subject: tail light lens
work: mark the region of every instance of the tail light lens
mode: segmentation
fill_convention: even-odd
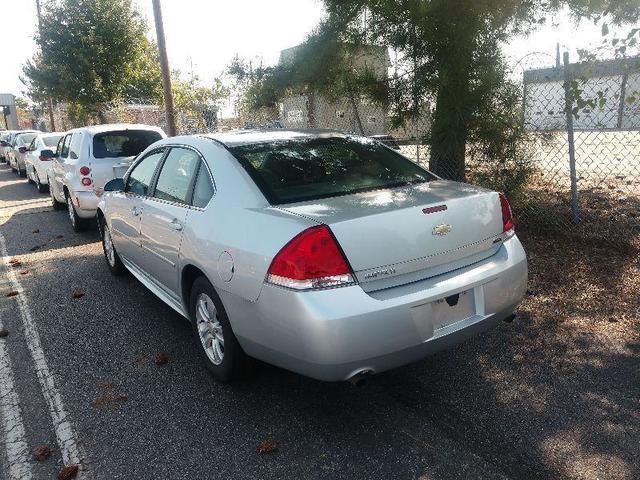
[[[509,202],[504,193],[499,193],[501,208],[502,212],[503,228],[503,232],[507,232],[513,229],[514,225],[512,211]]]
[[[92,182],[91,178],[86,177],[81,179],[81,184],[84,186],[89,186],[93,183]]]
[[[272,262],[267,275],[267,282],[281,286],[299,290],[333,287],[348,285],[354,283],[354,277],[351,269],[342,251],[330,230],[325,224],[317,227],[312,227],[300,233],[281,249]]]
[[[91,171],[89,167],[85,166],[84,166],[80,168],[79,171],[81,175],[85,176],[89,175],[90,171]]]

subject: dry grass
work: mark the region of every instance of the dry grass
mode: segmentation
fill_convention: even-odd
[[[613,335],[622,335],[628,340],[640,338],[640,242],[636,237],[635,242],[625,244],[561,235],[555,233],[526,230],[519,233],[529,256],[530,281],[529,294],[521,307],[543,317],[550,318],[587,331],[600,332]]]

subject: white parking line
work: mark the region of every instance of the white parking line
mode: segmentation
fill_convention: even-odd
[[[0,340],[0,415],[4,432],[9,479],[15,480],[31,480],[32,474],[29,459],[29,448],[27,443],[19,400],[14,385],[14,377],[10,359],[4,340]],[[0,329],[4,328],[0,319]]]
[[[63,404],[62,398],[55,384],[54,378],[49,369],[36,326],[31,314],[27,299],[13,268],[7,265],[9,259],[4,237],[0,232],[0,253],[7,268],[7,275],[13,289],[20,293],[16,297],[21,315],[26,343],[33,360],[38,380],[49,411],[64,464],[80,464],[84,456],[77,441],[77,437]]]

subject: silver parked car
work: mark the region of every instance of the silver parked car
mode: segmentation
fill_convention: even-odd
[[[109,181],[97,210],[106,261],[114,275],[129,269],[144,285],[193,324],[206,365],[217,379],[226,382],[246,373],[252,357],[318,379],[332,381],[352,379],[404,365],[453,344],[504,319],[511,319],[525,292],[527,280],[526,255],[514,231],[510,207],[504,195],[470,185],[442,180],[376,140],[323,132],[278,131],[240,132],[169,138],[155,143],[139,156],[123,178]]]

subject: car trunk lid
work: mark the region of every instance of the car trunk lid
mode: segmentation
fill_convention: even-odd
[[[280,208],[330,226],[363,289],[371,291],[416,281],[469,265],[489,256],[498,250],[502,237],[502,214],[498,193],[461,183],[439,180],[406,187],[375,191],[329,198],[282,206]]]
[[[88,166],[91,170],[90,174],[93,184],[95,190],[101,191],[106,183],[113,178],[122,178],[131,165],[135,157],[136,156],[128,156],[130,157],[100,158],[95,158],[90,161]]]

